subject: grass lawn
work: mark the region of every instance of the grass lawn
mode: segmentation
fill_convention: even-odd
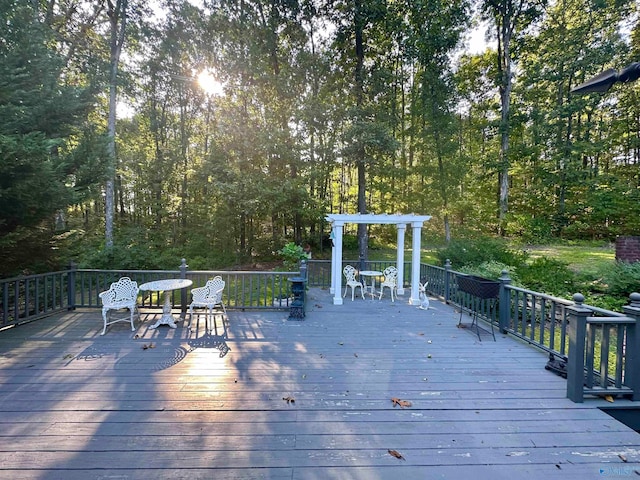
[[[570,269],[587,277],[593,278],[597,278],[602,271],[615,262],[615,245],[611,243],[601,243],[562,244],[552,245],[529,246],[525,249],[530,252],[532,258],[543,256],[561,261],[567,264]]]

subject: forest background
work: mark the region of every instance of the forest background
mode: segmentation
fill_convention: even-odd
[[[287,242],[308,243],[320,254],[329,232],[326,213],[415,213],[432,215],[422,234],[427,246],[449,246],[465,239],[505,237],[523,244],[551,242],[556,239],[613,241],[617,235],[634,235],[640,230],[640,83],[617,85],[605,94],[571,95],[571,89],[606,68],[619,69],[640,58],[640,25],[637,2],[624,0],[222,0],[149,2],[140,0],[0,0],[0,276],[59,269],[72,259],[90,268],[175,268],[177,259],[185,257],[193,269],[212,269],[273,258]],[[366,232],[346,232],[358,242],[381,245],[395,242],[395,229],[371,226]],[[480,21],[490,46],[478,53],[469,53],[467,40]]]

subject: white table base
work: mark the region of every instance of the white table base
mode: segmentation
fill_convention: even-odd
[[[173,329],[177,328],[176,321],[180,321],[175,319],[172,314],[171,299],[171,295],[170,291],[164,291],[163,294],[164,296],[163,313],[160,319],[157,320],[154,324],[149,327],[149,329],[155,329],[162,325],[167,325]]]
[[[180,290],[191,286],[193,282],[187,279],[166,279],[164,280],[158,280],[145,283],[138,287],[142,290],[147,290],[159,292],[159,294],[164,295],[164,299],[161,318],[148,328],[151,329],[155,329],[162,325],[167,325],[173,329],[177,328],[176,323],[176,318],[172,316],[171,292],[175,290]]]

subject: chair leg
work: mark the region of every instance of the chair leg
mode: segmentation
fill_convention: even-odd
[[[209,327],[209,322],[211,319],[211,321],[215,322],[215,320],[213,316],[213,306],[208,306],[205,321],[205,332],[210,332],[211,330]]]
[[[104,324],[102,333],[100,334],[103,335],[107,332],[106,331],[108,320],[108,310],[103,308],[102,311],[103,320]]]
[[[134,315],[136,309],[135,306],[131,307],[130,308],[130,315],[131,331],[135,331],[134,320]]]
[[[190,304],[189,309],[189,324],[188,329],[191,330],[193,317],[193,306],[194,305]]]

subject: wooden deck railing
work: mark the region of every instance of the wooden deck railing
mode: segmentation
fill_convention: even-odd
[[[478,318],[491,323],[503,333],[515,336],[565,361],[568,366],[567,397],[579,403],[586,395],[630,395],[635,400],[640,400],[640,334],[636,326],[640,316],[640,294],[632,294],[629,305],[624,308],[624,313],[612,312],[583,304],[582,296],[577,294],[572,301],[513,286],[505,271],[500,278],[500,292],[496,308],[490,308],[487,300],[472,298],[458,288],[458,278],[462,273],[454,271],[448,261],[444,267],[422,264],[420,268],[420,280],[427,283],[428,292],[465,311],[478,313]],[[302,266],[300,271],[189,271],[185,260],[176,270],[103,270],[70,268],[63,271],[0,280],[0,329],[31,321],[60,311],[83,307],[100,307],[99,293],[122,276],[128,276],[139,283],[166,278],[189,278],[195,286],[201,286],[214,275],[221,275],[226,282],[224,297],[228,309],[281,309],[289,307],[290,289],[288,278],[301,275],[307,278],[307,286],[327,288],[330,284],[331,266],[329,260],[311,260]],[[186,311],[188,304],[188,291],[171,291],[173,307]],[[141,307],[162,308],[162,301],[156,293],[142,292]],[[380,270],[395,263],[391,261],[365,262],[364,268]],[[411,276],[411,263],[404,264],[404,285],[409,285]],[[345,260],[343,264],[360,265],[358,261]]]

